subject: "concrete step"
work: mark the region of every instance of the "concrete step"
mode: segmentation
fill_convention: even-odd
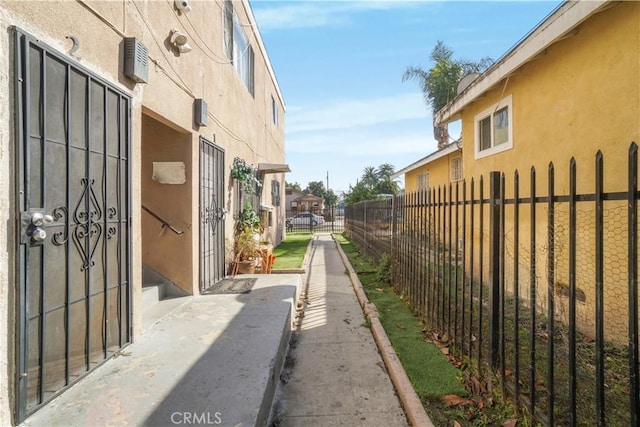
[[[142,290],[142,305],[144,309],[148,308],[156,304],[160,301],[164,299],[166,294],[164,284],[144,284]]]
[[[145,265],[143,268],[142,309],[142,318],[143,331],[155,324],[182,304],[188,295],[164,276]]]

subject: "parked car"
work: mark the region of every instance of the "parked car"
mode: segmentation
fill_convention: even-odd
[[[307,212],[305,213],[300,213],[286,220],[288,225],[292,226],[295,225],[310,225],[315,226],[324,223],[324,217],[311,213]]]

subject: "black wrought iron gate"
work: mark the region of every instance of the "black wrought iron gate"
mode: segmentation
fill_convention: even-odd
[[[17,418],[19,422],[116,352],[130,341],[130,256],[130,97],[61,54],[15,28],[15,92],[17,175],[16,181],[17,239],[17,381]]]
[[[203,291],[225,277],[225,254],[224,225],[225,211],[223,206],[224,188],[224,151],[206,139],[200,137],[200,278],[200,290]]]

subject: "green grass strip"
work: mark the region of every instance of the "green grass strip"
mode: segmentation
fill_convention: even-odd
[[[365,258],[351,242],[341,235],[334,235],[357,273],[369,300],[376,306],[380,320],[415,390],[423,401],[437,399],[445,395],[454,394],[461,396],[466,396],[467,392],[459,379],[462,375],[461,371],[453,366],[448,359],[436,345],[426,339],[423,333],[423,325],[420,319],[414,315],[411,309],[400,296],[395,293],[392,287],[377,281],[376,267]]]
[[[313,238],[312,234],[290,234],[274,249],[273,254],[276,258],[276,260],[272,268],[282,269],[291,268],[301,268],[309,241]]]

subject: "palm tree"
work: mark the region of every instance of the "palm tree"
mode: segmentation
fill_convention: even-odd
[[[377,180],[376,187],[378,194],[396,194],[399,190],[399,186],[398,182],[393,180],[391,177],[395,171],[395,167],[393,165],[386,163],[379,165],[376,171]]]
[[[376,171],[376,167],[369,166],[364,168],[362,178],[363,183],[370,188],[374,188],[376,186],[378,179]]]
[[[434,66],[427,71],[422,68],[411,66],[406,68],[401,81],[413,80],[417,81],[427,104],[431,107],[434,119],[434,136],[438,142],[438,149],[448,144],[448,134],[446,125],[442,128],[435,123],[435,114],[457,96],[457,86],[461,78],[471,73],[485,71],[493,62],[492,58],[486,57],[477,62],[453,59],[453,51],[442,42],[438,41],[430,55],[430,59]]]
[[[386,178],[390,178],[393,173],[395,172],[395,168],[392,164],[384,163],[379,166],[376,173],[379,180],[383,180]]]

